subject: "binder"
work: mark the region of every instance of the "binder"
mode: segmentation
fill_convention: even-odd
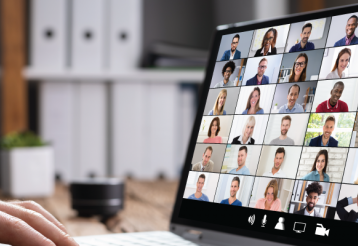
[[[298,184],[296,192],[296,196],[295,200],[298,201],[300,201],[300,197],[302,189],[306,188],[304,187],[303,186],[303,181],[298,181]]]
[[[66,15],[68,12],[68,0],[54,0],[50,1],[46,0],[31,0],[30,13],[31,30],[30,37],[30,48],[29,63],[32,68],[44,71],[61,71],[66,67],[67,53],[67,42],[68,22],[67,24],[68,16]]]

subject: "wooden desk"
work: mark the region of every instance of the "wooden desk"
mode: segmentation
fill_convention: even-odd
[[[60,183],[56,184],[54,195],[49,198],[35,199],[31,199],[40,204],[57,218],[67,229],[71,236],[81,236],[128,232],[150,231],[157,230],[168,230],[170,219],[177,190],[178,182],[174,181],[159,181],[151,182],[147,181],[127,180],[126,182],[124,210],[120,211],[117,215],[111,218],[104,224],[100,222],[100,218],[96,216],[89,218],[80,218],[76,216],[76,211],[71,209],[70,196],[68,187]],[[0,195],[0,200],[8,200],[12,198],[6,197]]]

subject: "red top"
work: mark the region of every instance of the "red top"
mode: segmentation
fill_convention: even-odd
[[[333,107],[330,105],[329,100],[324,101],[317,106],[316,111],[317,113],[328,112],[348,112],[348,106],[344,101],[338,100],[337,104]]]

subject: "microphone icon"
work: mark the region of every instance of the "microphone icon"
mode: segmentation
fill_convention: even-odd
[[[262,227],[265,227],[266,223],[267,223],[266,214],[265,214],[262,220]]]

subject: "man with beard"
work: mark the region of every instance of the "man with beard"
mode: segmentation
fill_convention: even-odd
[[[240,202],[236,197],[238,191],[240,186],[240,180],[238,176],[237,176],[235,177],[234,177],[231,183],[230,193],[230,197],[227,199],[222,200],[221,203],[222,204],[232,205],[237,206],[242,206],[241,200]]]
[[[247,151],[247,147],[245,146],[241,146],[239,149],[237,161],[238,167],[231,170],[230,171],[229,173],[232,174],[239,174],[250,175],[250,171],[249,170],[246,166]]]
[[[196,192],[188,197],[188,199],[202,201],[209,202],[209,198],[204,194],[202,193],[202,189],[205,183],[205,178],[206,178],[204,174],[200,174],[200,175],[197,182],[196,187],[197,185]]]
[[[339,100],[343,93],[344,87],[344,83],[341,81],[339,81],[334,84],[333,88],[330,93],[331,95],[330,99],[324,101],[317,106],[316,111],[317,113],[328,112],[348,112],[348,104],[343,101]]]
[[[351,45],[358,44],[358,39],[355,35],[355,31],[357,27],[358,22],[358,18],[356,15],[352,15],[348,20],[347,22],[345,32],[346,30],[346,36],[339,40],[334,44],[334,47],[342,46],[347,45]]]
[[[288,137],[287,134],[289,129],[291,125],[291,117],[288,115],[287,115],[283,117],[281,121],[281,135],[270,142],[270,144],[277,145],[294,145],[294,140]]]
[[[285,178],[286,176],[286,174],[281,170],[281,166],[284,160],[285,154],[285,150],[283,147],[279,147],[276,151],[274,161],[274,165],[271,170],[270,172],[267,172],[262,175],[268,177],[281,178]]]
[[[223,67],[222,72],[223,80],[217,83],[213,88],[226,87],[235,86],[234,81],[231,81],[229,80],[231,75],[232,75],[234,71],[236,66],[234,62],[232,61],[228,61]]]
[[[246,85],[254,85],[269,84],[269,77],[265,75],[264,74],[267,68],[268,62],[269,61],[265,58],[262,58],[259,63],[258,65],[257,74],[252,78],[248,80],[247,79]]]
[[[318,182],[314,182],[310,184],[309,184],[305,190],[307,194],[306,199],[307,204],[305,208],[302,209],[295,212],[293,213],[303,215],[315,217],[322,217],[314,208],[317,203],[319,199],[319,197],[322,193],[323,188],[322,187]]]
[[[334,147],[338,147],[338,141],[332,137],[331,136],[332,132],[334,131],[335,125],[335,118],[332,114],[331,116],[328,116],[323,127],[323,134],[314,138],[311,139],[309,145],[309,146],[313,146]]]
[[[211,146],[208,146],[205,150],[203,155],[202,157],[202,161],[199,162],[193,165],[192,170],[195,171],[202,171],[211,172],[213,171],[214,163],[210,158],[211,158],[213,150]]]
[[[312,29],[312,25],[311,23],[307,23],[302,27],[302,31],[300,35],[301,39],[301,41],[290,48],[289,52],[297,52],[301,51],[314,50],[315,48],[314,43],[308,41],[309,38],[311,34]]]
[[[220,61],[224,61],[236,59],[240,59],[241,57],[241,53],[240,51],[236,49],[239,43],[240,36],[241,35],[237,34],[233,37],[231,45],[231,49],[230,50],[226,50],[223,55]]]
[[[299,96],[300,90],[300,89],[299,85],[295,84],[289,88],[287,98],[287,104],[284,105],[280,107],[279,112],[280,113],[303,113],[304,111],[302,106],[296,102]]]

